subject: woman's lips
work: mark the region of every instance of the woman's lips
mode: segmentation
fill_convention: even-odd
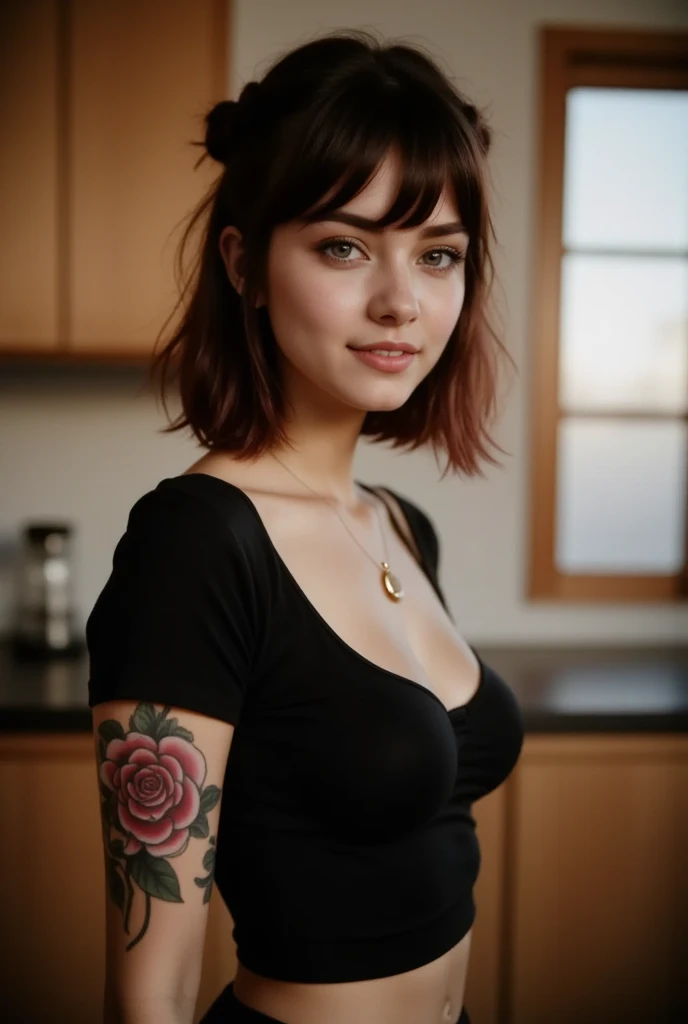
[[[415,357],[415,353],[409,353],[403,352],[397,355],[384,356],[369,350],[364,350],[350,349],[361,361],[374,368],[389,373],[398,373],[403,371],[409,367]]]

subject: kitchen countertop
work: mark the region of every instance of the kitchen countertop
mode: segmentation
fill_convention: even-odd
[[[503,676],[513,690],[522,708],[526,733],[637,732],[688,732],[688,646],[655,647],[502,647],[474,644],[482,659]],[[92,715],[88,706],[88,658],[86,652],[70,657],[54,657],[47,661],[17,659],[8,640],[0,640],[0,732],[90,732]]]

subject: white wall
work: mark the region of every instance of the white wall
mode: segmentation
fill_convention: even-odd
[[[536,29],[545,23],[641,27],[688,27],[688,8],[683,0],[411,0],[290,0],[236,0],[232,40],[234,63],[230,94],[235,96],[244,82],[263,73],[273,54],[333,28],[366,27],[390,36],[408,36],[429,47],[474,101],[488,107],[495,136],[492,164],[496,196],[494,216],[500,247],[496,253],[507,345],[519,368],[495,437],[510,454],[502,469],[488,468],[486,478],[465,482],[448,477],[441,483],[431,452],[400,455],[362,443],[356,466],[356,477],[388,484],[422,503],[437,523],[443,542],[442,580],[463,634],[473,643],[552,644],[575,641],[598,643],[672,642],[688,636],[688,606],[656,606],[529,604],[524,597],[528,553],[529,447],[529,292],[533,257],[534,161],[536,98]],[[133,502],[162,478],[183,471],[200,453],[188,437],[155,433],[166,421],[151,396],[139,392],[141,377],[120,371],[4,371],[0,371],[0,633],[9,628],[12,593],[10,566],[21,521],[46,516],[71,518],[77,527],[75,558],[77,603],[84,620],[110,570],[112,553]]]

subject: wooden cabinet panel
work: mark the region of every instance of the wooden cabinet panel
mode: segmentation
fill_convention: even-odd
[[[77,1024],[98,1021],[102,1002],[105,915],[104,910],[103,856],[99,816],[99,801],[93,745],[90,736],[4,736],[0,738],[0,819],[4,822],[0,867],[0,898],[3,920],[3,953],[0,964],[3,1018],[16,1024],[68,1020]]]
[[[6,825],[0,856],[0,904],[3,908],[3,933],[11,938],[0,961],[0,989],[3,993],[3,1007],[14,1024],[64,1019],[76,1024],[91,1024],[100,1019],[105,966],[105,888],[96,768],[91,735],[0,735],[0,818]],[[507,840],[508,783],[474,806],[482,858],[480,875],[475,893],[478,915],[473,934],[466,1002],[473,1019],[483,1024],[499,1024],[498,991],[503,969],[501,940],[503,928],[505,844]],[[236,974],[236,947],[232,937],[233,921],[216,887],[212,889],[201,979],[194,1022],[198,1022],[221,990]],[[40,964],[41,985],[35,985],[36,964]]]
[[[687,1017],[688,993],[682,974],[688,937],[688,737],[639,735],[528,736],[519,765],[504,785],[473,807],[483,856],[475,896],[478,914],[474,929],[465,1002],[475,1024],[611,1024],[672,1024]],[[60,1020],[88,1024],[100,1020],[105,962],[104,872],[98,792],[92,736],[82,735],[0,735],[0,819],[5,824],[0,854],[0,894],[4,941],[0,968],[3,1014],[15,1024]],[[195,1023],[235,973],[236,957],[231,917],[215,887],[212,892]]]
[[[474,805],[473,810],[481,851],[480,873],[474,891],[477,914],[472,936],[468,976],[464,1000],[468,1012],[474,1024],[501,1024],[500,1011],[500,994],[505,970],[504,919],[507,897],[505,873],[510,860],[508,856],[510,799],[514,779],[512,775],[504,784]]]
[[[58,0],[4,0],[0,5],[0,119],[3,141],[0,165],[0,219],[3,235],[0,251],[0,350],[54,349],[58,339],[58,66]]]
[[[631,1024],[672,1024],[688,1017],[688,988],[685,981],[688,912],[688,736],[600,735],[588,736],[527,737],[517,774],[513,879],[512,961],[508,1024],[610,1024],[611,1020]]]
[[[210,105],[228,94],[227,52],[227,0],[88,0],[70,0],[70,213],[69,272],[70,350],[100,354],[150,353],[158,331],[176,303],[173,263],[181,222],[209,187],[219,168],[208,159],[194,172],[194,164],[204,151],[188,143],[204,138],[203,117]]]
[[[16,1024],[68,1021],[72,1024],[92,1024],[101,1020],[105,967],[105,883],[96,763],[90,734],[71,735],[0,735],[0,820],[4,823],[0,859],[0,905],[2,909],[3,954],[0,958],[0,985],[3,1019]],[[232,919],[215,886],[211,896],[202,972],[195,1021],[199,1019],[236,971],[235,945],[231,937]]]

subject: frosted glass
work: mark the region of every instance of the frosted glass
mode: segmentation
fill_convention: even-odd
[[[685,560],[686,469],[688,462],[688,426],[685,422],[580,420],[568,417],[560,422],[558,436],[557,525],[555,561],[560,572],[619,575],[635,573],[668,575],[680,572]]]
[[[567,93],[566,114],[563,229],[564,246],[578,248],[638,248],[686,252],[688,248],[688,91],[591,88],[574,88]]]
[[[688,410],[688,258],[614,257],[568,253],[563,257],[561,286],[559,397],[563,410],[608,409],[612,411],[641,410],[682,414]]]

